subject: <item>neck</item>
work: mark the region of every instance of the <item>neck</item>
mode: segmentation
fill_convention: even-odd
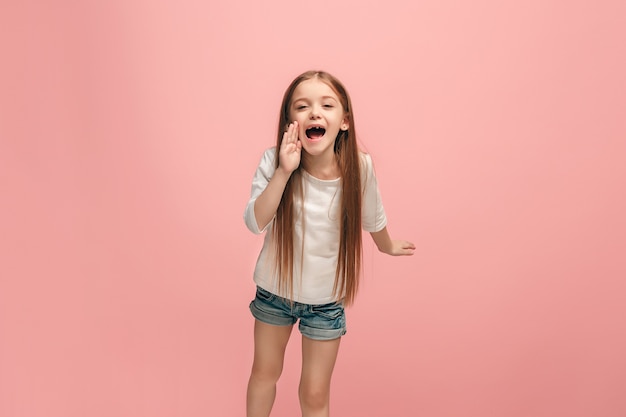
[[[305,170],[314,177],[325,180],[332,180],[340,177],[341,175],[337,161],[334,152],[326,155],[312,156],[303,152],[302,165]]]

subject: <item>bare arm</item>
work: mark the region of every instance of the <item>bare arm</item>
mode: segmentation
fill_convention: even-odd
[[[413,243],[402,240],[392,240],[386,227],[377,232],[372,232],[370,233],[377,247],[380,251],[389,255],[396,256],[408,255],[409,256],[414,254],[415,246]]]
[[[264,229],[274,216],[279,205],[287,182],[291,174],[292,173],[285,173],[282,169],[277,169],[274,175],[261,195],[256,200],[254,204],[254,212],[257,223],[260,230]]]
[[[284,134],[279,153],[279,165],[265,189],[257,199],[254,204],[254,212],[258,227],[262,230],[273,218],[279,205],[286,185],[292,173],[300,164],[301,148],[301,143],[298,138],[297,121],[289,125],[288,130]]]

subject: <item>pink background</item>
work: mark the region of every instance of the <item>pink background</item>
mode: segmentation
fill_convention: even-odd
[[[368,236],[364,285],[356,306],[348,311],[349,331],[343,342],[333,384],[332,408],[336,416],[523,417],[621,417],[626,415],[626,80],[626,4],[622,1],[408,1],[229,2],[114,0],[110,1],[4,2],[0,5],[0,409],[1,417],[243,416],[246,384],[252,357],[252,319],[247,308],[254,291],[251,273],[262,240],[245,229],[242,218],[252,175],[263,149],[273,144],[281,94],[294,76],[310,68],[326,69],[344,81],[352,95],[359,137],[375,159],[392,236],[413,240],[418,247],[414,258],[389,258],[375,252]],[[299,338],[292,338],[274,415],[298,415]]]

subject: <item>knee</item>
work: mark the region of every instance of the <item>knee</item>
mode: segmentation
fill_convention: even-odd
[[[282,366],[270,366],[266,365],[262,366],[254,365],[252,369],[251,375],[250,379],[257,382],[275,384],[281,376],[282,370]]]
[[[303,409],[310,410],[318,410],[327,409],[329,402],[329,390],[323,387],[315,387],[311,386],[301,385],[299,389],[299,396],[301,405]]]

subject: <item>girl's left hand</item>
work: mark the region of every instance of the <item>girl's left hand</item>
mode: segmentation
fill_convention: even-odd
[[[394,256],[412,256],[416,247],[413,243],[407,241],[401,240],[391,240],[391,246],[389,249],[388,254]]]
[[[370,233],[378,249],[383,253],[394,256],[410,256],[414,254],[415,246],[413,243],[403,240],[392,240],[386,227],[377,232],[372,232]]]

